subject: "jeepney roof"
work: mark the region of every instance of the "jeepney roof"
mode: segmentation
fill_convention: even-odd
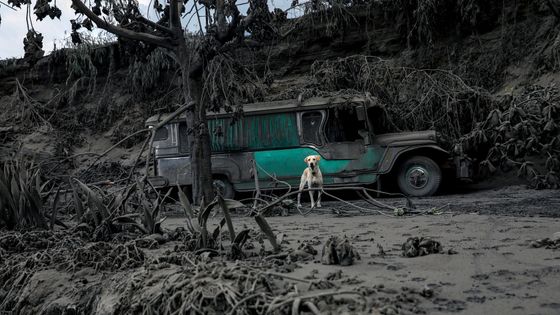
[[[246,114],[260,114],[275,113],[297,111],[323,108],[327,108],[332,106],[349,105],[360,105],[365,103],[367,101],[362,97],[316,97],[305,100],[300,103],[296,99],[277,101],[253,103],[243,105],[243,112]],[[171,114],[160,114],[149,117],[146,121],[146,126],[154,125],[163,120]],[[212,118],[229,117],[234,113],[228,113],[222,109],[220,112],[208,112],[207,116]],[[185,114],[183,113],[169,122],[176,122],[185,119]]]

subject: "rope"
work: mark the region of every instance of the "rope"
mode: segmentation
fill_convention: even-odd
[[[243,201],[253,200],[257,200],[265,203],[265,206],[256,212],[261,213],[266,211],[286,198],[297,193],[301,193],[307,191],[319,191],[327,196],[354,208],[358,209],[361,213],[368,212],[374,212],[385,216],[392,217],[403,216],[401,215],[397,215],[400,211],[404,211],[403,215],[406,213],[413,213],[417,215],[421,215],[429,213],[434,213],[449,205],[445,205],[437,209],[432,209],[415,213],[410,211],[415,208],[409,197],[401,193],[391,193],[379,190],[369,188],[352,186],[347,187],[325,188],[313,188],[303,189],[302,191],[292,192],[292,186],[285,181],[279,180],[276,176],[268,171],[258,163],[254,161],[257,168],[261,170],[274,182],[286,185],[288,187],[288,191],[283,195],[278,198],[271,203],[267,202],[261,198],[247,198]],[[372,209],[363,207],[337,197],[327,192],[328,191],[337,191],[340,190],[352,190],[357,191],[359,197],[364,201],[379,208],[391,210],[393,213],[376,209]],[[382,202],[372,197],[368,192],[390,196],[396,196],[406,198],[407,202],[406,206],[402,208],[395,207]],[[297,210],[302,216],[306,216],[316,209],[312,208],[307,211],[302,211],[300,207],[296,207]],[[249,215],[255,214],[255,211],[250,211]],[[253,176],[258,176],[258,172]],[[268,197],[273,198],[272,196],[266,196]],[[265,195],[260,195],[264,197]]]

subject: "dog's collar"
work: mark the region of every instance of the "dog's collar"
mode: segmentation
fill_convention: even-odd
[[[316,176],[318,172],[318,168],[319,169],[317,165],[315,168],[308,167],[308,168],[313,176]]]

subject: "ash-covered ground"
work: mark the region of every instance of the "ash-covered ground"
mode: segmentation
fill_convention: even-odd
[[[166,313],[253,314],[312,314],[315,310],[322,314],[476,314],[557,314],[559,310],[560,261],[559,242],[549,240],[560,229],[560,197],[555,190],[530,190],[520,186],[501,188],[412,200],[418,210],[438,209],[431,214],[409,214],[394,216],[390,213],[381,214],[372,206],[358,200],[349,201],[352,205],[335,201],[326,201],[323,206],[304,217],[292,209],[287,216],[271,216],[266,218],[282,248],[275,254],[253,219],[242,210],[232,214],[237,233],[246,228],[251,229],[240,256],[232,259],[227,237],[220,237],[220,244],[210,251],[189,251],[190,240],[184,232],[187,218],[175,211],[180,206],[169,204],[168,219],[164,222],[165,236],[145,236],[130,232],[116,233],[103,242],[95,242],[80,234],[79,227],[54,231],[2,232],[0,236],[1,264],[0,309],[23,314],[93,313],[100,314]],[[346,240],[354,252],[351,266],[326,265],[329,247],[325,246],[331,237]],[[417,257],[404,257],[402,245],[411,237],[424,237],[440,243],[439,252]],[[384,198],[381,202],[396,206],[406,203],[402,198]],[[209,220],[209,227],[216,227],[221,219],[220,213]]]

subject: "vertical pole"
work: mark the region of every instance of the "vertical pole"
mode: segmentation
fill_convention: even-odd
[[[253,210],[257,208],[257,204],[258,198],[260,198],[261,193],[260,192],[260,185],[258,177],[258,172],[256,162],[253,158],[252,163],[253,175],[254,177],[256,194],[253,206]]]
[[[377,198],[380,198],[381,196],[382,187],[381,176],[379,175],[377,175]]]

